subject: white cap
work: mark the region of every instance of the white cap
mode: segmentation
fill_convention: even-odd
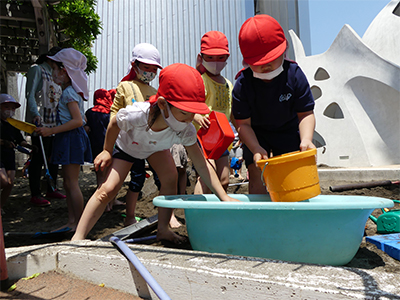
[[[82,93],[84,100],[88,100],[89,94],[87,84],[87,76],[85,72],[84,72],[87,66],[87,60],[85,56],[80,52],[72,48],[65,48],[56,53],[54,56],[47,56],[51,59],[55,61],[61,62],[66,70],[72,82],[73,87],[77,93]]]
[[[128,73],[130,72],[131,66],[133,62],[138,61],[147,64],[154,65],[162,69],[162,67],[160,61],[160,56],[159,52],[156,47],[151,44],[147,43],[140,43],[135,46],[132,51],[132,56],[130,61],[130,65],[128,69]]]

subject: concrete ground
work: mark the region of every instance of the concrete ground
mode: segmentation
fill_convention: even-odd
[[[143,245],[129,245],[130,249],[171,299],[309,299],[400,299],[400,274],[345,267],[338,267],[295,263],[256,258],[243,257],[147,246]],[[147,299],[159,299],[133,265],[108,242],[90,241],[78,241],[6,249],[8,275],[10,279],[14,279],[54,270],[68,273],[96,284],[104,283],[108,287]],[[400,180],[400,166],[389,166],[382,168],[343,169],[319,169],[320,180],[345,181]]]

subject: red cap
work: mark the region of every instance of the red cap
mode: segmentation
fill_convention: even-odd
[[[201,52],[202,54],[211,55],[226,55],[224,54],[230,55],[229,50],[227,37],[221,32],[217,31],[210,31],[206,33],[202,36],[201,43]]]
[[[108,113],[110,112],[110,108],[113,102],[111,95],[108,90],[104,89],[97,89],[94,93],[93,97],[94,101],[94,106],[91,111],[95,111],[104,113]]]
[[[176,63],[166,67],[160,72],[159,79],[159,87],[156,95],[151,96],[149,100],[153,103],[161,96],[165,98],[167,102],[179,109],[192,113],[207,114],[209,113],[209,109],[205,102],[205,90],[203,80],[199,72],[194,68],[184,64]]]
[[[239,33],[239,45],[245,62],[250,65],[261,65],[269,63],[276,59],[284,53],[287,47],[287,43],[283,29],[277,21],[269,15],[261,14],[262,15],[257,15],[246,20],[242,26]]]
[[[107,91],[110,93],[112,100],[113,101],[115,97],[116,93],[116,89],[111,89]]]

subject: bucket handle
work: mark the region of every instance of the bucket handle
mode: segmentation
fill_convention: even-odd
[[[266,162],[263,168],[261,175],[261,180],[264,186],[266,186],[266,184],[264,180],[264,176],[263,176],[265,169],[268,164],[268,162]]]

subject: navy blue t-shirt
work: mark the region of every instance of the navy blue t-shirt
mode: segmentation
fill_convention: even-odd
[[[244,119],[251,118],[251,126],[255,132],[270,131],[282,131],[298,128],[298,120],[297,113],[311,111],[314,109],[314,101],[309,84],[304,73],[296,63],[285,60],[283,65],[284,71],[270,82],[266,82],[258,78],[254,78],[252,70],[248,68],[243,71],[238,78],[235,84],[232,95],[232,112],[235,119]]]
[[[92,155],[93,159],[101,152],[103,151],[104,142],[106,133],[110,118],[110,114],[94,111],[92,109],[88,109],[85,114],[87,120],[86,125],[90,127],[90,131],[88,135],[91,145]]]
[[[16,128],[9,123],[1,119],[0,130],[0,136],[2,140],[6,140],[12,142],[16,145],[20,145],[22,141],[25,140],[22,135],[20,130]],[[0,151],[0,155],[2,166],[6,168],[6,170],[15,170],[15,151],[13,148],[9,148],[5,146],[1,146]]]

